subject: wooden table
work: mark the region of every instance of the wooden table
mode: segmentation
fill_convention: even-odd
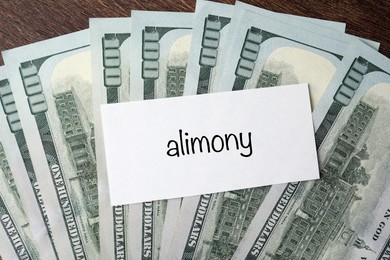
[[[1,0],[0,5],[0,51],[9,49],[83,29],[88,28],[88,17],[111,17],[128,16],[131,10],[139,9],[146,10],[175,11],[194,11],[195,5],[195,0],[76,0],[20,0],[16,1],[8,0]],[[278,1],[254,0],[243,0],[245,2],[274,11],[343,22],[347,23],[347,32],[351,34],[381,42],[380,52],[390,58],[390,0],[310,0],[303,1],[299,0]],[[234,3],[234,0],[223,0],[220,2]],[[0,65],[4,64],[0,58]]]
[[[8,0],[1,0],[0,5],[0,47],[1,51],[62,35],[83,29],[88,28],[88,17],[113,17],[128,16],[131,10],[139,9],[144,10],[175,11],[194,11],[195,5],[195,0],[188,1],[184,0],[67,0],[20,0],[16,1]],[[274,11],[337,21],[347,23],[347,33],[381,42],[380,52],[390,58],[390,0],[321,0],[290,0],[286,1],[244,0],[244,2]],[[222,2],[233,4],[234,0],[223,0]],[[4,61],[0,59],[0,66]]]

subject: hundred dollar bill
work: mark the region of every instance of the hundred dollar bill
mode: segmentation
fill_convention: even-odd
[[[259,206],[266,196],[269,191],[270,187],[265,187],[210,194],[206,194],[199,196],[187,197],[183,199],[180,213],[174,238],[170,248],[170,259],[230,259],[234,251],[247,229]]]
[[[6,122],[11,119],[17,123],[18,119],[18,115],[14,100],[12,98],[10,85],[5,72],[5,67],[0,67],[0,98],[1,102],[0,115],[0,121],[4,123],[0,129],[0,140],[2,144],[0,144],[0,168],[2,172],[2,181],[7,185],[7,189],[2,192],[11,192],[15,202],[11,204],[16,206],[19,211],[23,213],[18,215],[24,217],[25,213],[28,221],[38,249],[40,257],[46,259],[54,259],[58,258],[57,252],[43,200],[33,167],[30,160],[29,150],[25,144],[24,133],[19,128],[9,129]],[[23,162],[30,167],[28,169]],[[21,152],[17,151],[19,146]],[[11,203],[7,200],[7,204]],[[14,137],[19,136],[19,138]]]
[[[189,57],[188,70],[189,72],[185,81],[185,85],[184,94],[187,95],[209,93],[215,91],[216,87],[215,74],[222,74],[223,65],[219,62],[224,54],[224,50],[229,48],[234,30],[230,31],[230,24],[232,19],[233,11],[238,12],[248,10],[257,14],[280,20],[284,22],[297,23],[296,26],[300,26],[313,31],[320,31],[324,34],[329,34],[333,35],[333,30],[338,30],[343,33],[345,29],[345,24],[329,21],[276,13],[247,4],[236,2],[235,6],[202,0],[198,0],[196,4],[196,8],[194,16],[194,25],[191,43],[191,49]]]
[[[390,60],[358,41],[351,45],[313,114],[320,165],[321,180],[291,184],[294,191],[287,198],[276,197],[255,219],[250,226],[250,230],[242,241],[232,259],[386,259],[390,258],[390,209],[388,199],[390,195],[389,175],[390,167],[390,142],[388,137],[390,130]]]
[[[215,76],[220,83],[217,91],[237,90],[273,85],[280,85],[304,82],[309,82],[312,104],[316,103],[321,95],[324,88],[319,87],[322,85],[326,86],[335,71],[335,66],[342,59],[341,55],[350,42],[354,41],[355,37],[333,31],[325,36],[316,32],[304,29],[256,14],[244,9],[238,13],[236,18],[231,25],[231,30],[234,30],[233,41],[226,56],[222,57],[222,61],[225,66],[222,74]]]
[[[130,100],[137,100],[161,98],[179,96],[183,95],[183,90],[191,38],[193,13],[157,12],[132,11],[132,36],[131,41],[132,51],[130,61]],[[131,205],[129,214],[131,231],[129,235],[131,259],[165,259],[173,235],[177,217],[179,213],[181,199],[171,199]]]
[[[263,187],[198,196],[196,197],[184,198],[179,217],[178,224],[172,244],[170,254],[172,259],[228,259],[232,257],[235,249],[245,234],[249,225],[262,204],[267,201],[270,194],[280,194],[283,190],[268,186]],[[278,54],[270,69],[264,72],[264,79],[258,87],[269,87],[284,84],[301,83],[313,78],[317,89],[311,91],[313,107],[331,79],[335,70],[348,46],[348,42],[342,42],[322,37],[312,43],[315,47],[299,50],[300,45],[294,41],[288,48],[282,48],[282,52]],[[254,15],[253,19],[261,19],[273,23],[269,27],[281,28],[277,22],[271,19]],[[313,59],[313,63],[317,64],[316,69],[312,70],[307,66],[302,65],[304,59]],[[293,32],[296,27],[285,26],[286,32]],[[301,31],[303,39],[311,32]],[[278,37],[285,46],[287,41]],[[288,60],[282,60],[286,56],[292,57]],[[270,46],[277,48],[277,43]],[[279,72],[269,70],[276,68]],[[241,48],[244,44],[237,44]],[[223,86],[223,82],[217,84]],[[316,80],[318,74],[320,78]]]
[[[259,15],[269,17],[267,18],[275,19],[281,22],[290,24],[294,24],[294,26],[304,28],[309,31],[323,35],[333,39],[346,38],[350,38],[350,40],[354,40],[358,39],[375,49],[378,50],[380,46],[380,43],[375,41],[363,38],[358,37],[350,34],[345,34],[345,24],[337,22],[293,15],[287,14],[281,14],[273,12],[244,3],[245,2],[236,1],[235,6],[232,23],[233,27],[232,31],[234,32],[240,28],[238,21],[241,13],[247,11],[255,13]]]
[[[57,248],[60,259],[97,259],[99,255],[99,221],[97,179],[96,167],[92,100],[91,79],[91,64],[89,44],[89,31],[86,30],[2,52],[7,67],[8,77],[13,94],[9,96],[15,100],[19,118],[9,113],[8,125],[9,129],[23,130],[35,172],[50,221],[59,224],[51,227],[55,241],[61,241],[61,248]],[[17,139],[21,137],[14,135]]]
[[[39,260],[41,257],[35,245],[28,220],[24,212],[17,193],[18,192],[9,180],[12,178],[12,174],[7,168],[5,173],[2,166],[0,169],[0,220],[1,224],[0,233],[0,237],[1,241],[0,245],[0,249],[3,255],[7,259],[26,259]],[[3,147],[0,142],[0,156],[4,155]],[[2,163],[6,163],[4,160]]]
[[[132,39],[131,70],[131,93],[130,100],[139,100],[179,96],[183,94],[185,76],[191,39],[193,17],[193,13],[161,12],[139,11],[132,11],[132,29],[133,35]]]
[[[228,36],[229,25],[234,6],[230,5],[208,1],[198,0],[196,3],[196,7],[193,22],[193,29],[191,41],[191,48],[188,61],[188,72],[185,82],[184,95],[188,95],[208,93],[213,91],[213,75],[218,66],[217,67],[218,58],[221,54],[221,48],[224,48],[228,42]]]
[[[92,66],[93,101],[94,109],[96,151],[98,180],[99,200],[99,221],[105,225],[100,225],[100,229],[99,233],[102,238],[100,241],[100,253],[101,259],[117,259],[124,260],[129,259],[128,223],[128,205],[121,205],[112,207],[110,201],[107,175],[105,162],[103,136],[101,125],[100,105],[120,102],[129,101],[130,89],[130,51],[131,23],[130,18],[94,18],[90,20],[90,34]]]
[[[177,229],[178,221],[183,200],[182,198],[180,199],[172,199],[168,200],[165,217],[164,224],[161,236],[161,241],[160,248],[159,259],[169,259],[170,250],[172,242],[174,238],[176,227]]]
[[[53,251],[47,250],[49,253],[44,253],[43,247],[39,248],[37,247],[42,242],[36,239],[40,236],[33,237],[29,220],[26,215],[19,191],[21,191],[16,186],[14,177],[16,173],[11,170],[8,159],[9,157],[5,152],[2,142],[3,140],[3,136],[1,136],[0,147],[0,220],[1,224],[0,233],[0,250],[6,259],[34,259],[38,260],[42,257],[54,257]],[[4,85],[7,80],[4,67],[0,67],[0,84]],[[1,121],[6,122],[3,117],[1,114]],[[0,93],[3,93],[3,87],[1,87]],[[3,124],[1,128],[5,128]]]

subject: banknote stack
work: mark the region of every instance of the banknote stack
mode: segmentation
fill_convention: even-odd
[[[122,260],[191,259],[303,259],[390,259],[390,60],[378,52],[379,43],[345,34],[345,24],[272,12],[240,2],[233,5],[197,0],[195,13],[156,12],[131,10],[131,18],[91,18],[89,29],[2,52],[5,66],[0,68],[0,219],[0,255],[5,259],[118,259]],[[113,207],[110,203],[101,126],[100,105],[113,103],[269,87],[309,82],[321,179],[316,181],[291,183],[167,200],[155,201]]]

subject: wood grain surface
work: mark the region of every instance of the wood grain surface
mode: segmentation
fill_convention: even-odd
[[[61,35],[88,28],[88,18],[93,17],[113,17],[128,16],[131,10],[149,10],[191,12],[195,7],[195,0],[129,0],[46,0],[0,0],[0,51],[9,49]],[[343,22],[347,23],[347,32],[362,37],[381,42],[380,52],[390,58],[390,0],[289,0],[285,1],[255,0],[244,0],[244,2],[274,11],[317,18]],[[233,4],[235,0],[223,0],[222,2]],[[4,64],[2,58],[0,64]]]

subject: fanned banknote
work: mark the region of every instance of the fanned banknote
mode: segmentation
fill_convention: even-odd
[[[33,237],[28,220],[23,210],[17,190],[11,181],[12,181],[12,173],[7,169],[2,168],[6,162],[2,145],[0,144],[0,155],[2,162],[0,169],[0,222],[1,220],[0,237],[1,241],[0,248],[3,256],[7,259],[26,259],[39,260],[41,257],[35,245],[37,241],[33,241]]]
[[[240,28],[240,26],[238,22],[240,18],[242,12],[249,11],[253,13],[273,19],[275,19],[283,23],[292,24],[297,27],[301,27],[309,31],[334,39],[345,38],[349,38],[352,40],[358,39],[362,41],[373,48],[377,50],[379,49],[380,43],[375,41],[364,38],[362,38],[349,34],[344,33],[345,31],[345,25],[346,24],[327,20],[318,19],[307,17],[297,16],[289,14],[285,14],[277,13],[245,3],[244,2],[236,1],[234,10],[232,23],[233,27],[232,31],[234,32]]]
[[[244,235],[249,225],[262,203],[267,200],[268,193],[274,194],[275,190],[270,187],[255,188],[214,194],[207,194],[196,197],[184,198],[174,239],[171,248],[171,258],[176,259],[229,259],[233,254],[235,249]],[[261,20],[261,26],[268,26],[269,31],[283,31],[290,34],[291,40],[290,47],[284,48],[290,43],[281,36],[275,38],[281,41],[282,53],[277,53],[276,60],[272,62],[270,67],[265,70],[263,78],[268,80],[255,87],[268,87],[285,84],[302,83],[309,79],[316,80],[315,90],[310,91],[311,97],[314,97],[313,106],[328,84],[348,45],[348,41],[344,43],[314,34],[311,38],[311,33],[292,26],[285,25],[281,27],[276,20],[256,15],[248,12],[246,16],[251,22],[251,18]],[[308,59],[317,65],[315,70],[311,70],[305,64],[304,59]],[[299,38],[305,39],[307,45],[311,41],[313,47],[296,43]],[[245,43],[234,42],[234,46],[241,48]],[[276,48],[280,45],[273,42],[269,48]],[[235,62],[228,62],[225,67],[232,66]],[[251,41],[255,40],[253,35],[248,33]],[[251,42],[250,47],[256,49]],[[224,227],[230,225],[230,230]],[[287,55],[290,60],[284,59]],[[250,50],[248,54],[254,54]],[[224,86],[223,82],[218,85]],[[244,23],[242,29],[246,28]]]
[[[93,97],[94,106],[96,151],[99,195],[99,219],[101,224],[99,233],[102,238],[100,242],[100,251],[101,259],[120,259],[124,260],[129,259],[128,223],[128,205],[111,206],[110,201],[107,175],[105,162],[103,138],[101,124],[100,105],[120,102],[129,101],[130,87],[130,51],[131,23],[130,18],[96,18],[90,20],[90,30],[92,69]]]
[[[23,137],[15,134],[24,130],[25,140],[30,152],[31,159],[50,221],[59,225],[52,226],[54,241],[61,241],[61,247],[57,249],[60,259],[97,259],[99,255],[99,219],[96,163],[94,149],[95,145],[94,138],[91,79],[91,65],[89,43],[89,31],[85,30],[3,52],[12,93],[9,97],[14,99],[18,109],[17,114],[10,114],[8,118],[8,125],[14,132],[17,139]]]
[[[193,22],[193,29],[191,43],[191,48],[188,63],[188,74],[185,80],[185,84],[184,95],[202,94],[205,93],[213,92],[214,80],[213,75],[218,66],[219,58],[221,54],[221,48],[224,48],[228,42],[229,33],[228,35],[229,26],[234,6],[230,5],[208,1],[198,0],[196,6]]]
[[[0,98],[1,102],[0,115],[0,121],[3,122],[0,132],[0,141],[3,145],[0,145],[0,167],[2,171],[5,185],[9,185],[6,190],[0,189],[4,192],[12,191],[14,203],[21,212],[26,213],[28,221],[35,240],[38,251],[41,258],[50,259],[54,259],[58,258],[56,247],[53,238],[45,206],[31,161],[28,148],[25,144],[24,133],[19,129],[12,129],[7,126],[7,120],[12,120],[17,122],[18,115],[15,103],[12,97],[11,88],[5,72],[5,67],[0,67]],[[23,162],[29,167],[27,168]]]
[[[1,136],[0,147],[0,220],[1,224],[0,233],[0,249],[2,254],[5,259],[30,259],[37,260],[46,257],[55,257],[54,254],[50,254],[50,248],[46,254],[41,246],[41,252],[37,246],[39,241],[34,239],[29,221],[25,213],[23,203],[22,203],[19,191],[21,191],[16,186],[14,177],[16,173],[11,170],[8,159],[10,157],[5,152],[2,142],[3,140],[3,136]],[[3,93],[8,81],[6,77],[4,67],[0,67],[0,93]],[[1,116],[1,120],[4,124],[6,121],[3,114]],[[13,101],[8,99],[7,101],[1,101],[4,102],[11,102]]]
[[[281,20],[283,22],[292,22],[299,26],[303,27],[312,31],[319,31],[323,34],[327,34],[334,35],[333,31],[337,29],[340,33],[345,31],[345,24],[329,21],[277,13],[239,2],[236,2],[235,6],[207,1],[202,0],[198,0],[196,4],[196,8],[194,16],[194,25],[193,34],[191,42],[191,49],[189,57],[188,70],[190,72],[186,78],[184,94],[187,95],[213,92],[217,89],[215,78],[215,74],[223,74],[224,63],[220,62],[223,55],[228,55],[225,51],[231,46],[234,30],[230,31],[230,25],[232,20],[233,12],[236,14],[245,10],[249,10],[263,16]],[[233,20],[240,17],[235,17]]]
[[[314,259],[390,259],[390,138],[390,60],[376,52],[380,43],[344,34],[345,24],[336,22],[276,13],[237,1],[234,6],[202,0],[197,0],[195,13],[132,11],[132,18],[94,18],[90,20],[90,29],[3,52],[8,74],[0,67],[0,162],[0,255],[6,259],[117,259],[122,260],[193,259],[272,259],[277,260]],[[319,181],[297,182],[196,196],[112,207],[110,203],[103,138],[100,105],[113,103],[274,86],[309,82],[321,174]]]
[[[193,13],[156,12],[140,11],[132,11],[132,27],[130,67],[130,100],[152,99],[179,96],[183,94],[184,83],[192,30]],[[171,199],[131,205],[129,210],[130,228],[129,238],[131,259],[159,259],[161,246],[166,248],[170,245],[181,203],[181,199]]]
[[[161,12],[141,11],[132,11],[133,22],[132,25],[133,33],[132,42],[134,42],[132,49],[131,62],[131,100],[139,100],[179,96],[183,94],[185,76],[191,39],[193,17],[192,13]]]
[[[336,62],[334,58],[340,60],[339,54],[342,47],[337,46],[336,41],[345,45],[355,40],[356,37],[335,31],[322,29],[313,30],[313,26],[297,26],[298,20],[293,26],[288,23],[288,19],[281,22],[269,17],[250,11],[246,4],[237,3],[244,8],[237,8],[231,26],[233,40],[221,61],[225,66],[222,73],[216,75],[216,79],[219,83],[218,91],[237,90],[249,88],[261,87],[262,82],[266,84],[268,76],[274,79],[276,85],[298,82],[294,77],[300,76],[299,80],[309,83],[311,94],[315,90],[317,85],[324,81],[329,80],[330,73],[315,75],[311,72],[318,68],[322,69],[326,66]],[[315,78],[303,78],[306,70]],[[317,102],[320,95],[312,95],[312,103]],[[297,67],[298,58],[303,67],[306,63],[307,68]],[[380,47],[374,42],[369,42],[374,49]],[[279,75],[279,83],[276,75]],[[282,70],[286,72],[280,74]]]
[[[309,83],[312,107],[315,106],[336,69],[336,67],[342,58],[342,54],[354,39],[342,33],[336,40],[287,24],[243,10],[239,15],[241,19],[236,19],[235,25],[231,25],[232,29],[238,26],[227,58],[230,62],[225,65],[222,77],[217,76],[219,83],[218,91],[226,91],[300,83],[305,82]]]
[[[388,199],[390,195],[389,175],[390,149],[389,133],[390,117],[390,60],[358,41],[351,45],[313,114],[316,132],[316,139],[319,155],[321,179],[317,181],[289,184],[295,187],[288,198],[274,197],[274,203],[270,202],[254,220],[247,235],[238,247],[233,259],[390,259],[390,213]]]

